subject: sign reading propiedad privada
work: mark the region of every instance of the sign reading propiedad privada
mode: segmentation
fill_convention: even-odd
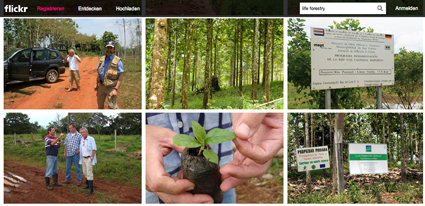
[[[319,147],[314,147],[308,148],[296,149],[297,163],[298,167],[298,171],[307,171],[321,169],[325,169],[330,167],[329,154],[328,150],[328,146],[323,146]]]
[[[394,34],[364,32],[311,27],[311,90],[317,90],[375,86],[394,85]]]
[[[348,148],[349,150],[349,166],[351,175],[366,174],[379,174],[388,173],[388,165],[387,148],[387,144],[358,144],[350,143]]]

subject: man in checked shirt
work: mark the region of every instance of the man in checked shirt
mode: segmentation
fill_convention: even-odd
[[[75,124],[76,123],[70,123],[69,126],[69,131],[70,131],[67,135],[65,142],[64,157],[66,157],[66,178],[64,183],[66,184],[70,184],[71,178],[71,171],[72,163],[74,163],[76,171],[77,177],[77,186],[80,186],[82,181],[81,174],[81,169],[79,163],[80,143],[83,137],[82,136],[77,130]]]

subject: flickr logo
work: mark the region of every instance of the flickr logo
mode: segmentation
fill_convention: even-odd
[[[19,4],[16,8],[14,5],[6,5],[4,8],[5,12],[26,12],[28,8],[29,7],[23,7],[20,5]]]

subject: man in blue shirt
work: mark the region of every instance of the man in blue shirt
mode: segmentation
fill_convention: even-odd
[[[79,130],[83,138],[80,144],[80,157],[79,164],[81,164],[83,168],[83,173],[86,178],[86,186],[83,187],[83,189],[89,189],[89,191],[84,194],[88,195],[94,192],[93,189],[93,164],[94,166],[97,162],[96,155],[96,150],[97,150],[95,141],[93,137],[89,136],[88,137],[88,132],[87,128],[83,127]]]
[[[63,141],[59,139],[65,135],[61,133],[59,138],[55,138],[55,130],[53,127],[49,127],[48,130],[48,135],[44,137],[45,147],[47,159],[46,160],[46,165],[47,163],[45,178],[46,186],[48,190],[53,190],[53,187],[50,186],[50,177],[53,176],[53,185],[56,186],[62,186],[62,185],[58,183],[58,147],[59,149],[62,142]]]
[[[106,45],[106,56],[101,57],[97,69],[98,75],[96,84],[94,90],[97,91],[97,97],[98,109],[104,109],[104,103],[107,96],[108,98],[108,109],[119,109],[116,101],[119,88],[123,80],[123,72],[124,74],[123,64],[121,60],[118,56],[114,55],[115,49],[115,44],[113,41],[109,41]]]
[[[220,188],[224,193],[223,203],[236,203],[235,192],[233,188],[242,183],[247,179],[260,176],[264,174],[268,168],[274,155],[283,147],[283,113],[235,113],[231,114],[211,113],[200,114],[184,113],[146,113],[146,165],[149,165],[146,169],[146,203],[213,203],[213,199],[209,195],[201,194],[192,194],[187,192],[194,189],[195,185],[191,182],[185,179],[180,179],[177,173],[181,170],[180,161],[180,154],[185,148],[173,145],[173,137],[177,134],[184,134],[193,136],[193,130],[191,127],[191,121],[197,121],[207,132],[215,128],[220,128],[234,131],[237,137],[232,140],[237,149],[233,156],[232,149],[232,142],[226,142],[215,145],[211,145],[213,150],[218,154],[219,158],[220,172],[222,176],[222,181]]]

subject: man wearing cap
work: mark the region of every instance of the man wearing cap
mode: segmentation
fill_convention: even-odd
[[[54,127],[49,127],[47,131],[48,131],[48,135],[44,137],[46,156],[47,156],[46,163],[47,164],[45,176],[45,180],[46,186],[48,190],[53,190],[53,187],[50,186],[50,178],[52,175],[53,179],[53,186],[57,186],[58,187],[62,186],[58,181],[58,148],[60,148],[60,146],[63,140],[59,139],[65,135],[62,132],[59,137],[60,138],[56,138],[55,135],[56,133]]]
[[[118,91],[123,79],[123,74],[124,70],[123,68],[123,64],[121,60],[118,56],[114,55],[115,49],[115,44],[113,41],[109,41],[106,45],[106,55],[101,57],[97,68],[98,74],[97,81],[94,90],[97,91],[97,97],[98,109],[104,109],[104,103],[107,96],[108,98],[108,109],[119,109],[116,102]]]
[[[74,79],[76,81],[77,87],[77,91],[79,91],[81,86],[80,83],[80,76],[79,72],[78,63],[81,63],[81,59],[76,55],[73,49],[71,49],[68,51],[69,53],[65,59],[65,63],[68,62],[69,62],[69,87],[67,91],[68,92],[72,91]]]

